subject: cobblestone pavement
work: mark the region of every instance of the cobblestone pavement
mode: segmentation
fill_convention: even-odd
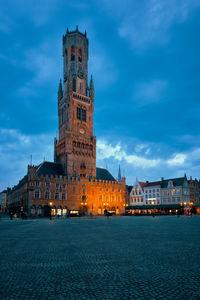
[[[0,221],[1,261],[0,299],[200,299],[200,216],[192,217],[161,216],[153,218],[145,217],[111,217],[107,220],[106,218],[78,218],[49,220],[45,219],[23,220],[8,220],[3,219]]]

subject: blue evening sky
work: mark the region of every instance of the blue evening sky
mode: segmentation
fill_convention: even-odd
[[[0,128],[0,190],[17,183],[26,173],[31,154],[34,164],[38,164],[44,159],[53,161],[53,140],[57,130],[57,93],[59,80],[62,75],[62,35],[66,32],[67,26],[73,31],[78,24],[80,32],[87,31],[89,42],[89,73],[93,74],[95,90],[94,130],[97,137],[97,166],[107,167],[116,178],[119,164],[128,184],[132,184],[136,177],[141,181],[158,180],[162,177],[168,178],[186,175],[199,178],[200,162],[200,53],[200,0],[89,0],[85,1],[67,0],[1,0],[0,7],[0,89],[1,93]]]

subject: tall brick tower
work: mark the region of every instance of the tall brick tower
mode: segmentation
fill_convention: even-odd
[[[54,141],[54,161],[62,163],[65,175],[74,175],[83,177],[88,176],[96,177],[96,138],[93,134],[93,122],[94,100],[94,90],[93,81],[91,76],[89,88],[88,85],[88,41],[86,31],[85,34],[78,31],[78,25],[75,31],[67,31],[63,38],[63,88],[62,85],[62,81],[60,80],[58,95],[58,108],[59,130],[59,139]]]

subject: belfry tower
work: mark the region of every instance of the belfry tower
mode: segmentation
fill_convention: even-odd
[[[93,134],[93,122],[94,100],[94,89],[92,77],[91,75],[90,84],[88,87],[88,41],[86,31],[85,34],[78,31],[78,25],[75,31],[69,31],[67,27],[67,33],[63,37],[63,85],[61,79],[60,81],[58,93],[58,108],[59,130],[59,138],[54,140],[54,161],[62,164],[66,175],[79,176],[85,177],[86,176],[96,177],[96,138]]]

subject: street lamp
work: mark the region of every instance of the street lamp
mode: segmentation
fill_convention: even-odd
[[[53,204],[52,202],[49,202],[50,208],[50,221],[52,218],[52,208],[51,208]]]

